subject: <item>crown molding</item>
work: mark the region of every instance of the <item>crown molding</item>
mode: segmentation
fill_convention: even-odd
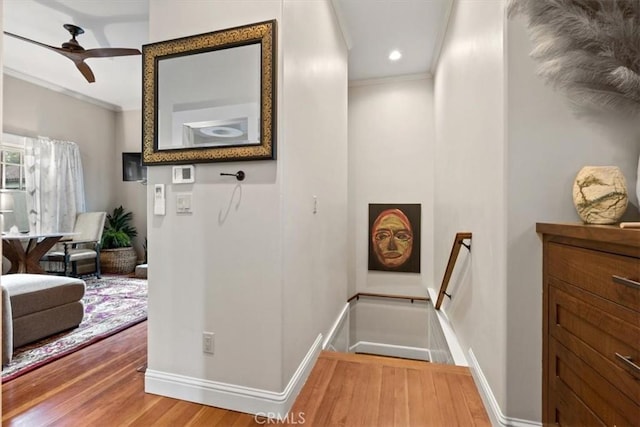
[[[454,7],[458,6],[455,4],[458,0],[451,0],[448,5],[447,10],[445,16],[445,24],[437,38],[431,65],[430,68],[432,74],[435,74],[437,69],[446,36],[451,25]]]
[[[121,107],[104,101],[99,100],[52,83],[26,74],[22,72],[15,70],[5,66],[3,69],[4,74],[17,79],[22,80],[47,89],[90,103],[112,111],[120,112],[124,111]]]
[[[333,10],[338,22],[344,40],[347,48],[347,50],[351,50],[353,45],[352,38],[347,25],[345,16],[341,6],[340,5],[338,0],[331,0],[330,2],[332,6]]]

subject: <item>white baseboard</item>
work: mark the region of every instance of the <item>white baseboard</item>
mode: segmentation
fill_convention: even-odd
[[[193,402],[210,406],[218,407],[251,414],[267,415],[271,418],[285,419],[295,400],[311,371],[322,348],[322,334],[319,334],[284,390],[281,393],[213,381],[179,375],[148,369],[145,374],[145,392]]]
[[[335,351],[336,350],[329,345],[332,343],[341,325],[348,319],[348,315],[350,306],[350,303],[346,303],[336,320],[335,320],[326,337],[323,342],[322,349],[331,349]]]
[[[425,348],[412,347],[361,341],[349,347],[349,352],[356,353],[364,353],[385,356],[404,358],[410,359],[430,361],[431,359],[430,351]]]
[[[525,427],[542,426],[542,423],[533,421],[510,417],[505,416],[502,412],[488,382],[481,369],[472,349],[468,349],[468,355],[469,367],[475,382],[491,421],[492,425],[496,426],[515,427]]]

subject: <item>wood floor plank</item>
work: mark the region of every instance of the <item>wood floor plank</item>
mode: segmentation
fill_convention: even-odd
[[[324,358],[319,358],[316,363],[312,371],[306,381],[302,390],[298,396],[292,408],[292,413],[302,407],[308,410],[307,416],[313,416],[312,412],[316,407],[317,399],[312,401],[313,397],[323,395],[330,380],[330,378],[337,363],[337,361]]]
[[[457,417],[454,408],[453,403],[456,396],[452,395],[447,378],[448,373],[436,372],[433,376],[433,381],[435,394],[434,397],[438,403],[438,409],[445,425],[456,426],[465,425],[457,423]]]
[[[124,360],[117,359],[117,363],[109,363],[109,369],[93,369],[75,378],[69,384],[75,386],[74,388],[63,386],[59,386],[48,392],[43,393],[31,402],[32,407],[38,403],[43,403],[43,406],[37,406],[38,411],[30,411],[30,416],[23,422],[32,423],[38,423],[32,425],[45,425],[54,422],[59,418],[72,411],[75,407],[79,407],[85,405],[90,400],[103,395],[105,390],[111,382],[117,380],[121,376],[126,374],[135,370],[135,364],[128,363]],[[77,393],[77,390],[82,390],[82,393]]]
[[[222,427],[227,427],[234,426],[237,422],[242,421],[242,418],[249,415],[231,411],[228,411],[221,419],[217,426]],[[169,427],[174,427],[172,426],[166,426]]]
[[[348,364],[343,361],[338,361],[329,381],[328,386],[320,399],[318,409],[313,419],[317,425],[330,425],[330,419],[341,396],[343,385],[343,381],[335,381],[335,378],[345,378],[348,368]]]
[[[395,375],[396,371],[394,367],[384,365],[382,368],[382,374],[381,389],[378,419],[378,425],[385,426],[394,426],[394,397]]]
[[[135,368],[131,365],[122,365],[118,363],[112,363],[108,366],[114,367],[106,372],[98,369],[90,371],[83,375],[74,378],[69,382],[70,388],[59,385],[50,390],[35,396],[17,409],[19,411],[25,410],[20,417],[21,422],[27,425],[44,425],[52,423],[64,416],[75,408],[81,406],[94,397],[102,394],[107,383]],[[2,415],[4,419],[13,417],[14,411]],[[34,385],[34,390],[43,390],[40,386]],[[96,374],[98,375],[99,381],[92,377]],[[83,390],[79,394],[78,390]]]
[[[333,377],[338,361],[325,358],[319,358],[309,377],[309,379],[301,391],[298,398],[294,404],[290,412],[293,416],[292,420],[297,420],[298,415],[304,413],[304,419],[311,421],[315,420],[316,415],[322,402],[322,398],[325,394]]]
[[[220,420],[223,418],[226,413],[226,411],[222,409],[205,406],[201,406],[197,414],[190,420],[185,424],[185,427],[210,426],[214,426],[219,425]]]
[[[408,425],[419,425],[419,423],[424,422],[427,418],[425,412],[426,405],[424,403],[423,387],[422,385],[421,376],[423,371],[414,369],[407,369],[407,396],[408,400],[407,403],[409,410],[409,416]]]
[[[409,425],[409,405],[407,381],[407,368],[400,368],[396,367],[394,377],[395,381],[394,386],[394,401],[393,405],[394,409],[394,425],[400,427]]]
[[[477,390],[473,378],[458,376],[457,379],[460,384],[461,391],[474,426],[483,427],[490,427],[491,425],[488,419],[488,416],[480,396]]]
[[[88,425],[100,425],[104,423],[106,416],[115,422],[124,423],[126,419],[133,418],[132,412],[141,412],[145,406],[143,402],[149,402],[146,398],[138,399],[140,387],[143,387],[142,374],[138,373],[138,379],[131,380],[128,376],[123,376],[121,380],[115,382],[108,387],[101,393],[93,393],[85,398],[80,398],[74,399],[69,406],[69,410],[65,412],[59,410],[60,416],[65,418],[72,417],[76,419],[81,419]],[[145,407],[151,407],[150,403]],[[97,406],[101,410],[95,410]],[[134,369],[134,365],[129,369]]]
[[[333,410],[329,419],[329,424],[337,426],[345,426],[347,416],[350,411],[357,379],[362,365],[354,362],[342,362],[345,366],[345,371],[344,375],[340,380],[342,383],[342,387],[340,391],[340,398],[336,400]]]
[[[430,426],[441,426],[446,425],[440,409],[440,401],[438,400],[434,381],[434,375],[438,373],[435,371],[428,371],[424,370],[420,372],[420,384],[422,388],[423,403],[425,416],[424,421],[425,425]]]
[[[453,407],[453,411],[456,415],[457,425],[470,426],[474,426],[474,421],[470,414],[464,394],[463,388],[459,381],[459,375],[454,375],[446,374],[445,377],[451,393],[451,403]]]
[[[370,426],[374,424],[378,416],[377,409],[379,404],[381,376],[381,368],[372,367],[360,365],[356,380],[356,386],[353,391],[351,404],[345,422],[345,426]]]
[[[158,420],[161,418],[175,406],[180,401],[173,399],[160,399],[154,403],[147,411],[143,412],[130,422],[129,426],[142,427],[154,426],[158,424]]]
[[[88,353],[74,353],[50,364],[42,367],[31,373],[26,374],[3,385],[2,407],[3,411],[3,420],[13,417],[15,413],[23,412],[25,408],[42,403],[46,406],[54,406],[60,402],[64,403],[75,396],[76,392],[67,390],[76,387],[86,393],[87,388],[93,387],[99,391],[99,385],[109,381],[109,376],[113,377],[113,371],[121,369],[134,359],[138,360],[146,354],[145,341],[135,344],[129,342],[129,349],[125,352],[125,346],[120,354],[104,359],[102,363],[97,362],[91,367],[81,363],[85,355],[91,359],[92,353],[91,347],[87,348]],[[67,368],[73,365],[73,375]],[[140,340],[145,340],[147,336],[139,336]]]
[[[180,401],[172,407],[171,411],[165,412],[163,416],[159,417],[155,423],[158,426],[183,426],[186,424],[199,413],[200,405],[190,402],[184,401]]]

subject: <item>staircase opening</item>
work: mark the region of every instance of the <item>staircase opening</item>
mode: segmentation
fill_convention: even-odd
[[[468,365],[446,316],[443,312],[435,309],[432,297],[418,297],[359,293],[349,299],[348,307],[330,337],[325,350],[348,353],[357,353],[426,361],[437,363],[466,366]]]

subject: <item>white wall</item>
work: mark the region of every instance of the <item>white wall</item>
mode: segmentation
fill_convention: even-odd
[[[277,18],[279,31],[277,142],[278,161],[196,164],[194,184],[171,185],[171,166],[152,166],[148,170],[149,307],[148,370],[281,393],[318,334],[326,332],[346,299],[346,260],[340,258],[346,247],[346,50],[338,34],[328,2],[280,1],[253,1],[188,2],[161,0],[150,3],[150,41],[156,41]],[[151,202],[155,183],[166,183],[167,215],[154,217]],[[179,215],[175,213],[175,192],[193,192],[193,215]],[[215,355],[203,355],[201,333],[205,330],[215,332]],[[218,174],[243,169],[248,177],[241,183]],[[312,195],[317,195],[320,202],[319,213],[312,215]]]
[[[86,202],[87,211],[112,210],[115,199],[115,185],[117,178],[115,165],[118,163],[115,149],[115,112],[105,108],[4,74],[3,113],[3,132],[29,136],[45,136],[55,139],[72,141],[78,144],[83,165]]]
[[[143,243],[146,236],[147,222],[146,211],[147,207],[146,192],[146,186],[140,182],[122,180],[122,152],[141,152],[141,122],[142,118],[141,110],[130,110],[116,113],[115,130],[115,181],[115,198],[113,208],[121,205],[127,210],[133,212],[133,224],[138,232],[138,236],[134,240],[134,246],[137,252],[139,261],[144,259]]]
[[[429,343],[428,302],[420,301],[395,300],[371,298],[362,298],[353,302],[350,311],[350,345],[352,346],[362,341],[399,346],[406,346],[427,349]]]
[[[152,166],[148,168],[147,205],[149,256],[149,290],[148,369],[266,390],[282,390],[282,360],[281,201],[280,175],[281,161],[196,164],[194,184],[171,185],[171,166]],[[186,8],[184,2],[164,0],[150,2],[150,42],[207,32],[281,17],[281,1],[231,2],[189,2]],[[166,184],[167,216],[154,216],[152,207],[153,187],[157,182]],[[193,214],[178,216],[175,211],[175,192],[191,192],[193,196]],[[202,331],[215,332],[215,354],[211,356],[202,353]],[[219,176],[220,172],[234,172],[243,169],[248,177],[240,184],[233,178]]]
[[[347,49],[330,1],[288,1],[284,2],[281,39],[283,100],[279,114],[281,124],[279,160],[282,166],[283,204],[282,212],[283,312],[283,383],[287,383],[319,333],[326,333],[347,302],[347,155]],[[314,197],[317,201],[317,209],[314,215]]]
[[[435,289],[439,288],[456,232],[468,231],[473,233],[472,252],[469,258],[459,260],[461,283],[451,282],[455,289],[451,302],[446,301],[444,306],[464,351],[472,350],[501,408],[506,408],[507,397],[506,382],[506,322],[507,285],[506,280],[506,198],[505,95],[505,66],[503,42],[504,1],[459,0],[454,4],[436,72],[434,89],[436,142],[435,153]]]
[[[507,187],[508,238],[507,246],[507,397],[503,412],[512,417],[539,421],[541,416],[542,245],[539,236],[535,232],[535,222],[580,222],[572,201],[572,185],[578,170],[585,165],[615,165],[620,167],[625,175],[632,204],[637,206],[635,191],[637,159],[640,151],[640,141],[627,134],[614,134],[613,130],[602,129],[574,116],[564,95],[547,85],[535,74],[536,64],[528,55],[532,47],[522,19],[510,20],[507,28],[508,62],[508,164]],[[638,217],[636,207],[630,206],[626,218]]]
[[[471,349],[499,407],[500,423],[516,423],[521,420],[540,422],[541,401],[542,247],[535,230],[535,222],[579,222],[570,194],[577,171],[584,165],[618,165],[626,176],[632,205],[623,219],[636,220],[635,174],[640,146],[636,135],[616,129],[606,129],[575,118],[564,95],[547,86],[535,73],[536,64],[527,56],[532,47],[521,20],[506,22],[502,1],[459,0],[454,6],[435,79],[436,155],[435,228],[436,286],[441,278],[456,231],[473,231],[472,254],[463,249],[451,282],[454,297],[444,307],[464,349]]]
[[[431,286],[434,275],[434,204],[434,154],[435,138],[433,120],[433,80],[426,76],[408,76],[403,78],[372,80],[352,83],[349,89],[349,246],[350,267],[349,296],[359,292],[367,292],[412,295],[426,295],[426,287]],[[368,211],[370,203],[421,203],[421,273],[403,273],[368,271]]]

